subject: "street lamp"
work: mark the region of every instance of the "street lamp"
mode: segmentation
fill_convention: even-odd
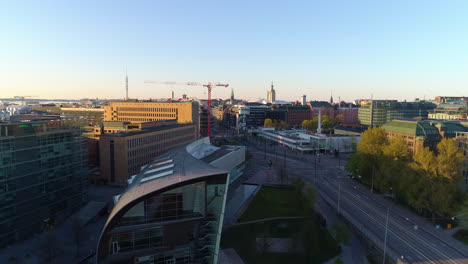
[[[338,180],[339,184],[338,199],[337,210],[339,216],[340,213],[340,208],[341,192],[341,179]]]
[[[389,212],[389,206],[387,209],[387,213],[385,229],[384,245],[383,260],[383,264],[385,264],[386,256],[386,248],[387,238],[388,228]]]

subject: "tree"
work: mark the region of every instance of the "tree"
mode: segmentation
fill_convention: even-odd
[[[346,168],[349,172],[362,176],[361,181],[367,184],[372,184],[372,179],[373,177],[375,182],[382,182],[380,169],[384,169],[386,164],[385,163],[383,150],[385,146],[389,144],[389,143],[384,130],[380,128],[370,128],[363,133],[360,141],[357,147],[358,152],[353,154],[348,161]]]
[[[381,162],[383,162],[385,166],[380,166],[380,177],[377,177],[376,184],[380,190],[386,192],[390,192],[391,188],[399,192],[401,186],[398,184],[401,182],[401,178],[405,173],[408,169],[408,165],[411,158],[410,154],[407,147],[406,140],[402,137],[398,136],[390,139],[388,144],[382,147],[382,152],[383,156]]]
[[[264,127],[273,127],[273,123],[272,119],[265,119],[264,122]]]
[[[310,131],[315,131],[317,128],[317,121],[311,120],[303,120],[302,125],[302,127]]]
[[[456,148],[455,142],[452,140],[444,139],[437,145],[438,155],[433,154],[427,147],[420,150],[414,155],[411,167],[414,172],[412,176],[412,181],[408,189],[408,203],[421,212],[426,211],[430,213],[434,223],[436,215],[448,215],[457,212],[463,204],[466,198],[466,194],[461,190],[460,185],[462,179],[461,172],[461,168],[463,161],[463,157]]]
[[[340,114],[338,114],[333,120],[333,125],[334,127],[340,125],[342,122],[344,118],[344,115]]]
[[[347,227],[343,222],[339,221],[337,221],[331,226],[330,231],[331,234],[336,241],[337,242],[337,246],[338,248],[340,244],[347,244],[349,239],[349,231]]]
[[[280,121],[279,126],[278,124],[278,128],[283,129],[289,129],[286,127],[290,126],[284,121]]]
[[[438,155],[436,160],[440,175],[446,178],[451,181],[455,181],[459,182],[461,179],[461,172],[463,168],[464,157],[462,153],[457,147],[456,141],[453,139],[448,139],[444,138],[437,146]]]
[[[337,257],[334,262],[334,264],[343,264],[343,259],[342,261],[341,257]]]

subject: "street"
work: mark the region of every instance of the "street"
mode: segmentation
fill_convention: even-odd
[[[381,195],[371,193],[368,188],[348,178],[343,168],[346,161],[346,157],[341,160],[328,155],[317,157],[313,155],[297,153],[285,148],[257,141],[241,139],[241,142],[249,146],[249,150],[260,156],[263,154],[265,163],[271,159],[274,167],[285,166],[288,171],[300,176],[305,180],[315,185],[321,197],[340,212],[340,214],[378,247],[385,252],[389,259],[395,260],[399,259],[402,263],[453,263],[468,263],[468,247],[452,237],[443,230],[436,229],[430,222],[386,199]]]

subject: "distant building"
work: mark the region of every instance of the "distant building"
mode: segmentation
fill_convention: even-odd
[[[125,192],[115,198],[116,203],[110,214],[100,237],[96,253],[97,263],[217,263],[228,185],[233,169],[238,167],[242,158],[241,147],[230,146],[225,148],[218,148],[210,145],[208,139],[204,138],[165,153],[158,157],[142,168],[140,172],[129,180],[130,185]]]
[[[6,121],[10,120],[10,114],[6,111],[0,110],[0,122],[2,121]]]
[[[9,113],[11,115],[9,116],[24,114],[30,113],[32,109],[32,106],[26,105],[9,105],[5,107],[5,111]]]
[[[287,115],[287,123],[295,127],[301,127],[304,120],[311,120],[312,118],[312,112],[309,106],[288,106],[286,107]]]
[[[111,102],[109,106],[104,106],[104,121],[123,121],[135,123],[168,120],[176,119],[178,124],[194,123],[197,130],[197,134],[199,134],[199,103],[192,101],[187,102]]]
[[[465,179],[465,184],[468,184],[468,132],[457,132],[456,134],[456,138],[458,146],[458,147],[462,152],[465,158],[463,171],[462,173]]]
[[[454,138],[457,132],[462,132],[467,131],[465,127],[459,123],[455,122],[441,122],[426,120],[404,119],[395,120],[385,123],[382,127],[386,132],[389,138],[400,136],[405,139],[409,150],[414,153],[424,147],[428,147],[433,151],[435,151],[438,144],[442,138]]]
[[[307,102],[306,95],[302,95],[301,98],[301,104],[302,106],[306,106],[307,104]]]
[[[198,136],[204,137],[208,136],[208,114],[207,107],[205,106],[201,106],[199,109],[199,117],[200,131],[200,135]],[[215,124],[215,118],[211,118],[210,120],[211,124],[211,128],[213,128]]]
[[[267,92],[267,101],[271,103],[275,102],[276,100],[276,91],[274,90],[274,86],[272,81],[271,85],[271,89]]]
[[[0,248],[19,240],[25,239],[36,233],[47,229],[62,217],[67,216],[66,212],[70,212],[83,203],[85,194],[85,179],[87,171],[85,138],[81,137],[79,129],[71,129],[63,127],[59,121],[51,122],[33,122],[0,124]]]
[[[460,114],[456,114],[438,113],[429,113],[428,115],[428,119],[441,120],[462,120],[467,119],[467,116]]]
[[[66,122],[80,127],[87,126],[101,126],[104,118],[104,108],[61,108],[61,118]]]
[[[358,112],[358,117],[360,124],[371,127],[380,126],[389,121],[401,118],[414,118],[418,117],[422,119],[426,119],[429,112],[435,108],[435,104],[426,101],[412,102],[398,102],[395,100],[362,100]]]
[[[267,111],[266,116],[266,118],[280,122],[282,121],[287,122],[287,111],[286,107],[281,107],[283,106],[276,107],[276,106]]]
[[[336,113],[335,107],[328,102],[324,101],[311,101],[306,104],[308,105],[312,112],[312,119],[319,116],[319,112],[321,112],[322,116],[325,115],[329,117],[330,119],[335,117]]]
[[[251,128],[262,127],[264,124],[264,120],[266,119],[267,113],[271,108],[269,106],[258,103],[246,103],[246,105],[236,105],[231,107],[229,112],[227,112],[227,119],[231,127],[237,127],[237,123],[239,123],[239,119],[242,118],[242,123],[244,123],[246,127]]]
[[[289,130],[277,131],[273,128],[261,128],[258,135],[268,140],[302,153],[311,153],[326,152],[336,150],[340,152],[355,152],[354,146],[360,141],[360,135],[353,135],[347,136],[347,135],[328,137],[322,134],[310,134],[303,130]]]
[[[451,102],[468,102],[468,97],[462,96],[437,96],[436,98],[435,96],[435,101],[441,104],[445,104]]]
[[[344,125],[357,125],[359,124],[358,115],[358,108],[356,107],[352,107],[352,104],[350,104],[349,107],[339,107],[337,110],[336,114],[342,116],[341,124]]]
[[[100,136],[99,151],[101,174],[102,179],[110,184],[122,185],[126,185],[129,177],[139,172],[140,167],[148,163],[159,155],[169,150],[181,145],[186,144],[198,138],[198,130],[193,123],[185,124],[164,124],[164,121],[134,124],[127,122],[104,122],[104,129],[107,133]]]

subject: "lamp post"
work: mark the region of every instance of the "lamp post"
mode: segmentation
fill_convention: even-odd
[[[338,216],[340,213],[340,208],[341,192],[341,180],[338,180],[339,184],[338,199],[337,208]]]
[[[385,229],[384,245],[383,260],[383,264],[385,264],[386,256],[386,250],[387,236],[388,228],[389,212],[389,208],[387,208],[387,213]]]
[[[315,155],[314,164],[315,175],[314,180],[314,184],[316,184],[317,178],[317,155]]]
[[[283,155],[283,167],[286,168],[286,148],[284,148]]]

